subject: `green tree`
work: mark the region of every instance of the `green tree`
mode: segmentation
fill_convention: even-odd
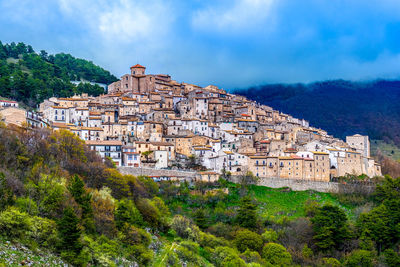
[[[241,226],[245,228],[251,229],[255,229],[257,225],[257,220],[258,220],[256,211],[257,207],[252,201],[251,198],[246,196],[241,199],[240,205],[236,219],[237,223]]]
[[[343,210],[338,207],[330,205],[325,205],[317,209],[315,215],[311,219],[311,220],[315,234],[314,233],[314,237],[315,243],[319,250],[325,251],[333,249],[339,249],[345,240],[349,238],[349,234],[347,220],[346,215]]]
[[[92,211],[91,201],[92,195],[86,192],[86,191],[84,182],[80,179],[78,175],[74,175],[71,179],[68,189],[71,194],[77,203],[78,203],[82,210],[82,221],[86,229],[90,231],[94,231],[93,210]]]
[[[289,252],[287,252],[286,248],[279,244],[275,243],[267,243],[264,247],[262,253],[262,257],[269,263],[275,266],[286,266],[291,264],[292,262],[292,258]]]
[[[60,246],[62,250],[71,251],[75,253],[75,254],[79,254],[80,250],[82,249],[82,245],[80,241],[81,231],[79,227],[79,220],[75,213],[71,207],[64,208],[63,217],[58,221],[58,229],[60,236],[61,242]]]
[[[234,240],[234,243],[238,250],[242,253],[248,249],[254,251],[261,251],[263,245],[263,241],[261,237],[261,236],[256,233],[246,229],[238,231]]]
[[[120,230],[124,227],[125,224],[129,224],[139,226],[143,225],[143,220],[142,216],[139,211],[136,207],[132,200],[126,199],[122,199],[119,203],[114,215],[117,228]]]
[[[203,229],[207,228],[208,224],[204,209],[200,208],[201,209],[197,209],[193,214],[193,217],[196,224],[202,229]]]
[[[2,211],[6,209],[9,206],[13,205],[14,201],[14,194],[7,182],[7,181],[4,174],[0,172],[0,211]]]
[[[359,266],[368,267],[373,266],[374,255],[373,254],[371,251],[361,250],[354,250],[350,255],[346,257],[346,260],[344,265],[350,267],[355,267]]]
[[[388,249],[384,251],[384,259],[387,266],[391,267],[395,267],[400,266],[400,257],[398,253],[397,253],[392,249]]]

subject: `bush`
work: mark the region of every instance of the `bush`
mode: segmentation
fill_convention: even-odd
[[[143,218],[141,214],[137,208],[136,207],[132,200],[126,199],[122,199],[124,200],[119,201],[114,217],[115,219],[115,223],[118,229],[122,229],[123,228],[125,223],[134,225],[138,226],[142,226],[143,224]]]
[[[278,240],[278,236],[277,232],[272,229],[266,229],[264,233],[261,235],[264,242],[268,243],[269,242],[274,242]]]
[[[388,249],[384,251],[384,259],[386,264],[390,267],[400,266],[400,256],[392,249]]]
[[[340,261],[335,258],[323,258],[323,262],[322,266],[325,267],[340,267],[341,265]]]
[[[31,199],[26,197],[24,198],[20,197],[22,198],[17,198],[17,200],[15,202],[15,206],[21,211],[29,214],[30,215],[34,215],[34,216],[38,215],[38,208],[36,202],[35,202]]]
[[[27,213],[19,211],[19,210],[13,207],[11,207],[1,213],[0,214],[0,232],[4,235],[10,238],[17,238],[17,239],[26,237],[29,233],[32,228],[32,222],[31,217]]]
[[[345,266],[352,267],[361,266],[366,267],[373,266],[373,262],[374,256],[372,252],[371,251],[361,250],[354,250],[350,255],[346,257]]]
[[[199,235],[199,237],[197,241],[202,247],[209,247],[214,248],[220,246],[229,246],[229,243],[225,239],[216,237],[214,235],[202,232],[200,232]]]
[[[83,236],[83,243],[84,247],[83,249],[88,259],[92,263],[97,266],[115,266],[115,264],[112,259],[118,256],[120,247],[116,241],[110,240],[104,236],[100,236],[97,240],[93,240],[90,236]]]
[[[176,253],[181,260],[188,263],[192,263],[198,265],[200,265],[200,259],[198,255],[199,251],[199,245],[193,242],[189,241],[184,241],[180,243],[180,246],[175,249]]]
[[[4,236],[15,239],[21,239],[25,241],[33,241],[39,245],[46,247],[50,247],[55,245],[58,241],[56,223],[53,221],[48,219],[35,216],[32,216],[13,207],[12,207],[5,211],[0,214],[0,231]]]
[[[244,252],[248,249],[254,251],[261,251],[261,250],[263,243],[261,236],[249,230],[245,229],[246,230],[241,230],[237,232],[234,242],[235,245],[240,252]]]
[[[126,225],[122,230],[119,235],[119,239],[126,244],[131,245],[136,245],[140,244],[146,247],[150,246],[151,240],[151,235],[148,233],[143,229],[130,225]]]
[[[243,259],[240,258],[235,249],[228,247],[217,247],[214,252],[212,258],[213,263],[218,267],[225,266],[231,266],[244,267],[247,265],[246,264]]]
[[[239,256],[247,263],[256,263],[263,264],[263,261],[259,253],[254,251],[250,251],[248,248],[247,250]]]
[[[198,227],[193,224],[189,219],[181,215],[176,215],[172,220],[171,226],[178,236],[185,239],[189,238],[193,240],[197,240],[200,231],[199,231]]]
[[[131,254],[132,255],[133,255],[135,260],[139,263],[139,266],[147,266],[152,260],[154,256],[152,251],[148,249],[142,245],[134,245],[136,246],[132,246],[130,250]]]
[[[286,248],[279,244],[275,243],[269,243],[264,246],[262,253],[263,258],[270,264],[282,266],[283,265],[290,265],[292,262],[292,258],[289,252],[287,252]]]

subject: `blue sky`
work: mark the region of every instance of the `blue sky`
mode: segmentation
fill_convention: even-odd
[[[400,78],[400,0],[221,0],[217,1],[195,0],[112,0],[0,0],[0,38],[1,42],[22,41],[33,46],[36,51],[43,49],[51,53],[64,52],[90,60],[119,76],[128,72],[131,65],[138,63],[147,66],[148,73],[167,73],[177,80],[203,85],[214,84],[227,89],[276,82],[292,83],[341,78],[355,80],[368,80],[378,78]]]

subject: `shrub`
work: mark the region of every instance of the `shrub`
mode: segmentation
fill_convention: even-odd
[[[234,240],[234,243],[237,248],[240,252],[243,252],[249,249],[253,251],[261,251],[261,250],[263,243],[261,236],[249,230],[245,229],[246,230],[242,230],[238,231]]]
[[[246,264],[243,259],[240,258],[235,249],[228,247],[217,247],[214,252],[212,258],[213,263],[218,267],[225,266],[233,266],[242,267],[246,266]]]
[[[17,198],[16,202],[15,200],[15,205],[20,211],[25,212],[31,215],[38,215],[38,208],[36,202],[35,202],[31,199],[26,197],[24,198],[20,197],[22,198]]]
[[[255,251],[250,251],[248,248],[247,250],[239,256],[247,263],[256,263],[263,264],[263,261],[259,253]]]
[[[180,246],[175,249],[176,253],[181,260],[185,262],[192,263],[198,265],[200,265],[200,259],[198,255],[199,251],[199,245],[193,242],[189,241],[184,241],[180,243]]]
[[[264,233],[261,235],[264,242],[268,243],[269,242],[274,242],[278,240],[278,236],[277,232],[272,229],[266,229]]]
[[[200,232],[197,226],[193,225],[193,223],[187,218],[181,215],[176,215],[172,220],[171,226],[178,236],[185,239],[190,238],[194,240],[198,239],[199,232]]]
[[[211,234],[200,232],[199,235],[198,242],[201,246],[205,247],[209,247],[214,248],[220,246],[229,246],[229,242],[222,238],[219,238]]]
[[[148,233],[143,229],[130,225],[126,225],[122,230],[120,233],[119,238],[121,241],[129,245],[135,245],[142,244],[143,246],[148,247],[151,242],[151,235]]]
[[[307,244],[305,244],[302,249],[302,255],[305,259],[309,259],[313,256],[313,252],[311,248],[309,248]]]
[[[340,261],[335,258],[323,258],[323,262],[322,266],[325,267],[340,267],[341,265]]]
[[[152,260],[154,256],[152,251],[148,249],[142,245],[136,245],[131,247],[130,251],[136,261],[138,261],[140,267],[141,266],[147,266]]]
[[[286,248],[279,244],[275,243],[267,243],[264,247],[262,253],[263,258],[270,264],[282,266],[283,265],[290,265],[292,262],[292,258],[289,252],[287,252]]]
[[[32,229],[32,221],[29,214],[20,211],[13,207],[11,207],[1,213],[0,214],[0,232],[4,235],[11,238],[22,238],[28,235],[30,230]]]
[[[132,200],[126,199],[122,199],[124,200],[119,201],[118,206],[115,212],[114,219],[115,217],[115,222],[118,229],[122,229],[125,223],[134,225],[139,226],[143,225],[143,218],[141,214],[137,208],[136,207]]]
[[[384,259],[386,264],[390,267],[400,266],[400,256],[392,249],[388,249],[384,251]]]
[[[32,216],[13,207],[12,207],[7,210],[2,212],[0,215],[0,232],[4,235],[10,238],[21,239],[28,241],[33,241],[40,245],[45,247],[49,247],[53,246],[58,242],[57,233],[56,223],[53,221],[48,219],[35,216]]]
[[[372,252],[371,251],[361,250],[356,250],[346,257],[345,266],[352,267],[361,266],[366,267],[373,266],[373,262],[374,256]]]

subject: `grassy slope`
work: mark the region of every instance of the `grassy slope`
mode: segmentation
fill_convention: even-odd
[[[371,140],[371,154],[372,156],[376,155],[378,149],[380,149],[383,154],[395,160],[399,161],[400,159],[400,148],[393,144],[389,144],[381,140]]]
[[[250,189],[259,203],[258,207],[262,217],[264,218],[268,218],[273,221],[277,221],[286,216],[290,219],[294,219],[305,216],[305,205],[307,201],[312,200],[322,204],[331,204],[339,206],[345,210],[349,218],[353,218],[354,216],[353,211],[355,207],[345,206],[341,204],[335,196],[329,193],[323,193],[312,191],[288,191],[284,189],[276,189],[260,186],[251,186]]]

